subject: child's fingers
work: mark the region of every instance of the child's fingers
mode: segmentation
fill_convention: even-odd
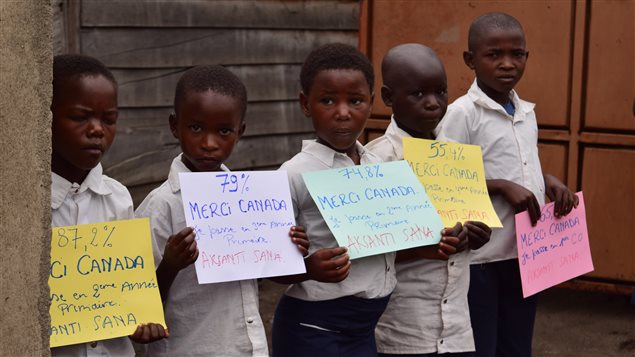
[[[539,205],[535,197],[536,196],[531,195],[528,202],[527,209],[530,216],[530,221],[531,219],[532,226],[535,226],[541,214]]]
[[[290,228],[290,232],[295,232],[297,234],[304,234],[306,232],[304,227],[302,226],[293,226]]]
[[[320,251],[320,255],[324,258],[328,259],[341,255],[345,254],[347,251],[347,249],[343,247],[337,247],[333,248],[329,248],[321,249]]]
[[[169,237],[168,242],[170,244],[176,246],[181,243],[182,240],[184,239],[193,232],[193,228],[189,227],[185,227],[185,228],[173,235]]]

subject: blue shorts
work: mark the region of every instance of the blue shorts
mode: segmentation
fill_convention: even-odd
[[[533,329],[537,304],[537,294],[523,299],[519,268],[517,259],[512,259],[483,264],[474,264],[470,266],[470,286],[468,296],[470,315],[474,337],[477,357],[511,356],[516,357],[530,357],[532,353],[532,345]]]
[[[377,299],[366,299],[350,296],[324,301],[306,301],[283,295],[278,305],[274,316],[272,341],[273,357],[295,357],[299,356],[308,357],[372,357],[377,355],[374,331],[377,323],[389,300],[389,296]]]

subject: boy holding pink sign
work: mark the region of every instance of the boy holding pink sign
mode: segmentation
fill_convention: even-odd
[[[55,227],[129,219],[134,218],[132,199],[126,187],[102,173],[101,159],[110,147],[114,139],[118,117],[117,100],[117,83],[111,71],[102,63],[96,59],[81,55],[57,55],[53,61],[53,95],[51,107],[52,117],[51,197],[51,226]],[[147,343],[167,337],[167,330],[160,324],[151,323],[139,325],[131,337],[112,338],[94,342],[56,347],[51,349],[51,356],[93,356],[97,355],[122,356],[134,356],[135,352],[130,340],[141,343]]]
[[[374,77],[372,66],[366,57],[352,46],[341,44],[328,44],[316,49],[309,54],[302,67],[300,77],[301,88],[300,103],[305,116],[312,120],[317,139],[304,141],[300,152],[280,168],[288,171],[296,220],[307,228],[311,242],[311,255],[326,254],[333,258],[330,266],[340,273],[329,284],[313,281],[299,281],[288,289],[279,302],[275,313],[273,331],[273,355],[278,357],[313,356],[330,356],[363,357],[376,355],[374,329],[387,304],[396,282],[395,271],[395,253],[372,255],[350,261],[345,247],[340,247],[310,194],[301,174],[308,172],[382,162],[380,158],[364,148],[357,140],[364,127],[372,106]],[[442,242],[425,250],[444,255],[453,253],[461,240],[453,235],[464,235],[460,226],[456,229],[444,229]]]
[[[476,78],[468,92],[451,104],[438,129],[438,140],[480,145],[482,149],[488,190],[495,209],[505,227],[493,230],[490,244],[472,254],[470,286],[468,298],[477,356],[507,355],[514,356],[530,356],[536,305],[536,295],[523,300],[517,253],[514,214],[527,210],[534,226],[540,217],[545,194],[555,203],[555,215],[561,217],[569,213],[578,203],[577,197],[555,177],[542,174],[537,145],[538,133],[534,104],[521,100],[513,89],[523,75],[528,55],[525,45],[525,36],[521,24],[513,17],[502,13],[488,13],[476,19],[470,26],[468,37],[468,49],[463,55],[466,65],[475,72]]]
[[[463,251],[450,256],[448,260],[418,259],[414,261],[398,262],[396,269],[398,282],[390,301],[376,328],[377,348],[381,356],[435,356],[439,354],[458,356],[469,356],[474,350],[474,346],[467,302],[467,293],[469,285],[469,251]],[[420,44],[410,43],[393,47],[384,57],[381,68],[383,80],[381,91],[383,102],[393,110],[391,122],[383,136],[367,144],[366,148],[387,161],[404,160],[403,138],[413,138],[434,139],[434,130],[447,109],[447,81],[443,64],[433,50]],[[491,229],[482,222],[464,222],[464,226],[468,231],[468,244],[471,249],[478,249],[488,242]]]
[[[157,278],[164,302],[166,322],[170,327],[170,338],[148,345],[148,356],[212,355],[233,356],[261,356],[269,354],[264,327],[258,308],[258,281],[254,279],[199,285],[194,264],[199,254],[194,230],[186,225],[179,172],[198,172],[229,171],[224,163],[229,157],[245,129],[244,117],[246,112],[247,98],[246,88],[237,76],[221,66],[198,66],[186,71],[177,83],[174,101],[174,113],[169,116],[170,129],[179,142],[182,152],[173,160],[167,181],[148,195],[136,211],[137,217],[150,217],[153,241],[153,250],[157,267]],[[302,227],[291,227],[289,235],[303,255],[308,254],[308,243]]]

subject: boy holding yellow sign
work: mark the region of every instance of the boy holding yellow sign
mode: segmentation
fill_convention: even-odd
[[[129,219],[134,218],[132,201],[128,190],[117,181],[102,174],[101,159],[112,143],[115,135],[118,114],[117,105],[117,86],[114,76],[103,64],[94,58],[78,55],[61,55],[54,58],[53,71],[52,130],[51,189],[52,227],[66,226]],[[54,356],[86,356],[97,355],[120,356],[134,356],[135,352],[130,339],[137,342],[146,343],[167,337],[167,331],[159,324],[140,324],[132,336],[107,339],[91,343],[75,344],[52,348],[50,353]]]
[[[555,215],[560,217],[569,213],[578,202],[577,196],[553,176],[543,175],[538,154],[538,128],[533,104],[520,99],[514,89],[523,74],[528,57],[524,32],[520,23],[514,17],[501,13],[488,13],[476,19],[470,26],[468,37],[468,49],[463,55],[465,64],[475,72],[476,78],[467,94],[457,99],[449,108],[439,128],[438,139],[448,141],[479,145],[482,149],[488,190],[497,213],[503,223],[503,228],[494,230],[490,244],[472,255],[470,290],[468,297],[477,356],[505,355],[522,357],[530,355],[537,298],[533,296],[523,299],[517,254],[514,214],[527,210],[534,226],[540,217],[540,206],[544,204],[546,194],[555,204]]]
[[[450,256],[448,260],[419,259],[396,264],[398,282],[387,308],[376,327],[377,348],[381,356],[408,355],[434,355],[439,354],[466,355],[474,351],[474,346],[467,303],[467,293],[469,285],[469,253],[464,251]],[[434,130],[447,109],[447,81],[443,65],[432,49],[422,45],[413,43],[396,46],[387,53],[382,62],[383,84],[381,90],[383,102],[394,110],[391,122],[383,136],[369,143],[366,147],[386,161],[404,160],[404,138],[434,139]],[[468,244],[471,249],[478,249],[489,240],[491,230],[484,223],[467,221],[463,225],[468,231]]]

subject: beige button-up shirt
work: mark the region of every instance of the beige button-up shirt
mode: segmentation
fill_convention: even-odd
[[[451,255],[448,261],[422,259],[420,260],[396,264],[398,282],[389,303],[376,328],[376,338],[378,351],[382,353],[399,354],[453,353],[474,351],[474,344],[467,301],[467,294],[469,286],[469,252]],[[385,161],[403,160],[403,147],[402,138],[411,136],[400,128],[393,118],[384,135],[366,145],[366,149],[371,151]]]
[[[502,106],[487,96],[474,81],[467,94],[459,98],[449,106],[446,114],[437,128],[438,140],[480,145],[482,150],[486,179],[505,179],[523,186],[534,194],[540,205],[545,204],[545,193],[544,180],[538,154],[537,140],[538,136],[538,128],[533,104],[520,99],[514,90],[510,94],[510,98],[515,108],[515,114],[511,117]],[[491,196],[493,205],[503,225],[503,228],[493,228],[490,242],[478,250],[472,252],[472,264],[477,264],[517,258],[514,210],[501,195]]]
[[[148,356],[268,356],[268,350],[264,327],[259,311],[257,280],[248,280],[208,284],[198,284],[195,267],[193,264],[179,272],[171,287],[164,309],[166,322],[170,333],[170,337],[148,345]],[[155,263],[157,268],[162,259],[168,237],[187,227],[182,202],[179,177],[179,172],[190,172],[178,155],[173,161],[167,181],[149,194],[136,211],[137,217],[150,217]],[[228,171],[223,165],[222,170]]]
[[[88,175],[81,184],[71,182],[52,172],[51,193],[52,227],[94,223],[109,221],[130,219],[134,218],[132,199],[126,187],[115,180],[102,174],[102,167],[100,163],[88,173]],[[91,357],[96,356],[134,356],[135,354],[131,341],[127,336],[94,342],[57,347],[51,349],[51,355],[55,357],[62,356]]]

